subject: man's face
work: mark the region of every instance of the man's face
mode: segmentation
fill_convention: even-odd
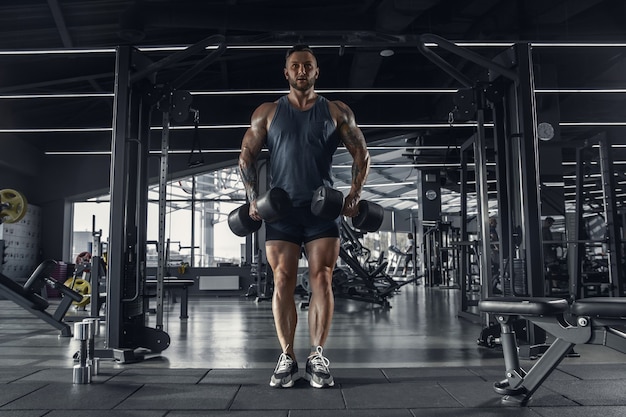
[[[286,65],[284,72],[285,76],[288,81],[290,86],[295,89],[301,91],[305,91],[314,87],[315,82],[319,75],[319,69],[315,58],[309,51],[298,51],[293,53],[287,58]]]

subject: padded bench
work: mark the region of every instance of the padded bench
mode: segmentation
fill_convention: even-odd
[[[180,317],[181,319],[188,318],[188,288],[194,285],[196,281],[189,279],[164,278],[163,283],[163,287],[166,289],[180,289],[181,295],[181,304]],[[157,279],[147,279],[145,282],[146,288],[152,289],[156,289],[157,283]]]
[[[503,396],[501,401],[504,406],[525,406],[537,390],[576,344],[597,344],[606,346],[621,352],[626,353],[626,297],[596,297],[577,300],[570,305],[565,299],[550,298],[494,297],[479,301],[479,309],[483,312],[492,313],[501,327],[501,341],[505,364],[505,379],[494,383],[494,390]],[[547,350],[528,372],[521,368],[519,358],[517,342],[512,324],[519,316],[523,317],[552,335],[555,339]]]
[[[66,323],[63,320],[72,303],[81,301],[83,297],[82,295],[50,277],[57,264],[55,260],[46,260],[39,265],[29,278],[26,283],[22,286],[7,276],[0,274],[0,294],[61,331],[61,336],[66,337],[72,337],[72,332],[71,327]],[[63,298],[52,315],[46,310],[49,306],[49,302],[40,295],[42,288],[47,285],[61,292]]]

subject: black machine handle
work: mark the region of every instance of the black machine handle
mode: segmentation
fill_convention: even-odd
[[[43,278],[48,285],[53,288],[59,291],[64,295],[72,299],[73,301],[78,302],[82,301],[83,295],[68,287],[62,283],[53,279],[49,277]]]
[[[43,286],[47,285],[59,291],[73,300],[78,302],[82,300],[83,296],[77,292],[52,278],[50,276],[59,263],[53,260],[46,260],[41,263],[31,275],[24,286],[24,290],[30,293],[36,293],[40,292]]]

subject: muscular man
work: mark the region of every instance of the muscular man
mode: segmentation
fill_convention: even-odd
[[[289,84],[290,92],[275,102],[262,103],[253,113],[250,127],[244,135],[239,162],[240,173],[250,203],[250,217],[260,219],[256,205],[258,193],[256,161],[262,147],[266,145],[270,154],[271,187],[278,187],[288,191],[294,207],[289,215],[277,222],[266,223],[266,255],[274,275],[274,288],[272,307],[277,334],[282,351],[270,382],[272,387],[291,387],[297,378],[298,368],[293,344],[297,321],[297,313],[294,295],[297,282],[297,270],[302,244],[307,257],[311,293],[308,316],[311,350],[307,360],[305,377],[313,387],[320,388],[335,385],[329,370],[329,361],[323,354],[323,347],[328,337],[334,309],[332,286],[332,275],[339,252],[339,218],[329,221],[311,215],[310,206],[314,190],[321,185],[332,185],[331,161],[339,142],[343,143],[353,158],[351,188],[345,199],[342,214],[351,217],[358,213],[357,205],[369,170],[370,159],[364,137],[350,108],[341,101],[329,101],[315,92],[314,86],[319,74],[316,57],[307,45],[296,45],[287,52],[284,74]]]

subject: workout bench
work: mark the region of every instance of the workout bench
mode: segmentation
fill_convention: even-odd
[[[181,298],[181,302],[180,307],[181,307],[180,314],[179,318],[184,319],[188,318],[188,288],[194,285],[196,281],[188,279],[164,278],[163,285],[165,289],[180,289]],[[156,289],[157,283],[157,279],[146,279],[146,288],[152,289]]]
[[[479,309],[484,312],[493,314],[501,327],[501,341],[505,364],[505,379],[494,384],[494,390],[502,396],[501,404],[508,406],[525,406],[539,387],[550,375],[576,344],[594,344],[603,345],[626,354],[626,297],[596,297],[577,300],[570,305],[566,299],[548,298],[492,297],[479,302]],[[512,323],[519,315],[552,335],[555,339],[547,350],[527,372],[521,368],[519,361],[518,347]]]
[[[57,265],[56,261],[50,260],[46,260],[39,265],[26,282],[23,287],[12,279],[0,273],[0,294],[19,305],[23,308],[61,331],[61,336],[66,337],[72,337],[72,332],[71,327],[66,323],[62,321],[71,305],[74,301],[78,302],[82,300],[82,295],[66,286],[62,283],[50,278],[50,275]],[[40,295],[42,288],[47,285],[61,292],[63,296],[62,300],[52,315],[45,310],[49,307],[49,302]]]

